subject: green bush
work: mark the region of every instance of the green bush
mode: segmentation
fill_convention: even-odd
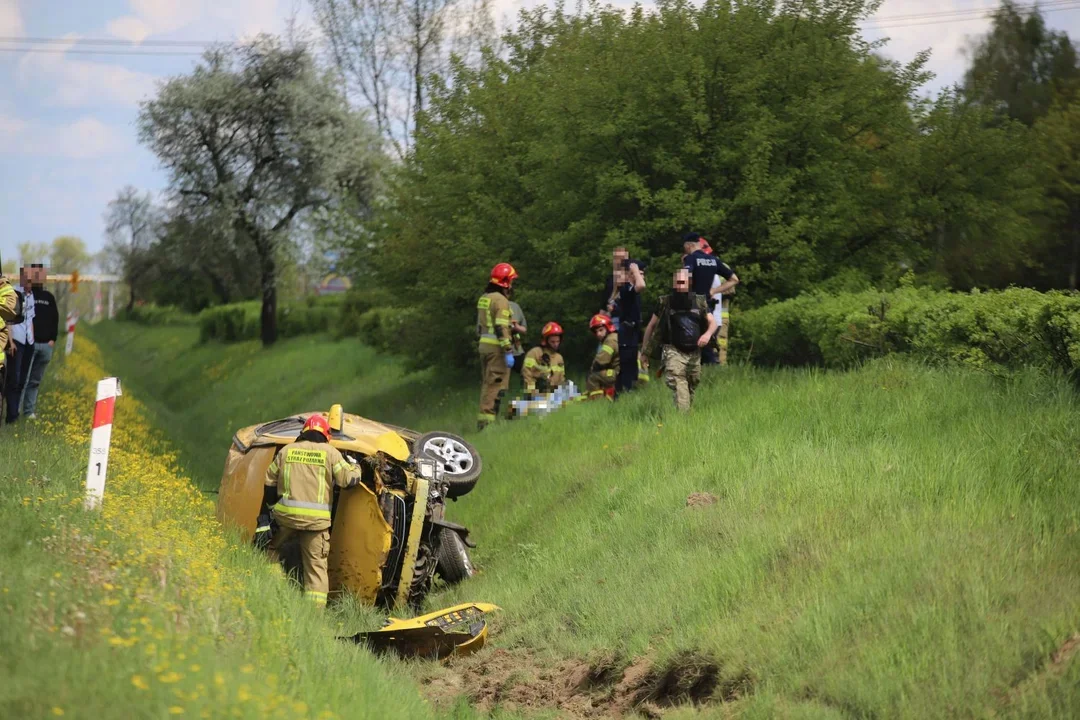
[[[196,322],[197,316],[186,312],[174,306],[160,306],[152,304],[134,305],[130,310],[124,309],[119,312],[117,316],[120,320],[138,323],[144,325],[158,326],[177,325],[190,325]]]
[[[261,304],[257,301],[209,307],[198,315],[201,341],[214,340],[228,342],[256,339],[260,337]],[[342,297],[331,298],[309,298],[295,304],[278,306],[278,331],[280,337],[291,337],[334,330],[341,316]]]
[[[200,336],[201,341],[215,340],[229,342],[259,338],[260,305],[258,301],[253,301],[217,306],[208,308],[199,314]]]
[[[1080,366],[1080,294],[1059,292],[1044,293],[1015,287],[1004,291],[960,293],[942,292],[907,286],[888,293],[868,291],[854,293],[805,295],[736,314],[733,319],[731,352],[734,359],[746,359],[758,365],[819,365],[845,368],[863,359],[893,352],[908,353],[933,362],[957,362],[991,372],[1031,367],[1076,374]]]

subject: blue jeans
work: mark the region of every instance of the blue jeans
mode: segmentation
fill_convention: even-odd
[[[36,405],[40,384],[46,369],[53,356],[54,347],[46,343],[35,343],[33,353],[28,374],[25,380],[25,388],[22,401],[22,413],[26,415],[35,414]]]

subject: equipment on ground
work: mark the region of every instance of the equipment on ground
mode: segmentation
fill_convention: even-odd
[[[555,411],[567,403],[584,397],[577,388],[573,381],[566,381],[552,392],[539,394],[530,399],[521,399],[513,400],[511,404],[515,416],[522,417],[528,415],[538,415],[543,416]]]

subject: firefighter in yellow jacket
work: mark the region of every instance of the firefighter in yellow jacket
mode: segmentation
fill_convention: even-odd
[[[482,384],[477,427],[481,430],[496,419],[499,406],[509,386],[510,371],[515,364],[512,336],[512,313],[507,295],[518,274],[509,263],[499,263],[493,269],[485,292],[479,299],[477,305],[477,320],[478,350],[481,364]]]
[[[345,488],[354,487],[362,481],[361,468],[330,444],[330,428],[326,417],[316,414],[308,418],[298,439],[280,450],[268,468],[265,477],[264,508],[257,524],[255,544],[266,545],[260,540],[270,534],[269,553],[274,562],[279,562],[279,549],[293,537],[299,544],[303,565],[305,596],[320,607],[325,607],[329,590],[327,559],[329,555],[331,514],[334,486]]]
[[[541,345],[533,348],[525,355],[522,376],[527,394],[550,392],[561,385],[565,379],[565,365],[562,355],[558,352],[564,329],[556,322],[547,322],[541,332]]]
[[[597,314],[590,319],[590,329],[601,344],[594,358],[587,380],[587,398],[594,399],[603,396],[614,398],[615,394],[616,379],[619,373],[620,361],[618,349],[618,337],[611,318],[604,314]]]
[[[17,318],[19,299],[15,289],[4,275],[0,273],[0,367],[5,364],[10,343],[11,325]]]

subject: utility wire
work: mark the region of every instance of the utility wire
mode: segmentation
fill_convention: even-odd
[[[146,40],[139,42],[114,38],[73,38],[0,36],[0,53],[70,54],[79,55],[189,57],[200,56],[206,48],[217,46],[235,46],[241,44],[235,41],[191,40]],[[884,16],[867,18],[863,30],[887,30],[975,21],[993,18],[1000,8],[970,8],[947,11]],[[1038,10],[1042,14],[1080,9],[1080,0],[1049,0],[1043,3],[1019,4],[1012,6],[1019,12]],[[60,45],[67,47],[49,47]]]

